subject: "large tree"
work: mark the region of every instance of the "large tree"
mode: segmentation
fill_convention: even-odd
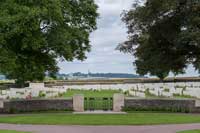
[[[122,19],[126,24],[128,28],[128,40],[118,46],[118,49],[126,53],[131,53],[135,58],[135,62],[137,72],[142,75],[148,74],[157,76],[161,79],[163,79],[171,72],[177,74],[184,73],[186,68],[187,68],[188,64],[192,64],[196,69],[200,71],[200,1],[198,0],[139,0],[133,4],[133,8],[130,10],[123,13]]]
[[[97,10],[97,6],[93,0],[0,0],[0,72],[4,74],[9,78],[16,79],[18,83],[23,83],[26,81],[43,80],[46,73],[48,73],[53,76],[59,69],[57,65],[58,60],[62,60],[71,61],[74,59],[83,60],[86,58],[85,53],[90,51],[89,35],[92,31],[96,29],[96,19],[98,16]]]

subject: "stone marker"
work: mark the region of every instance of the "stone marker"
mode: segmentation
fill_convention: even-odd
[[[195,107],[200,107],[200,100],[196,100],[195,103]]]
[[[84,96],[82,95],[74,95],[73,98],[73,110],[76,112],[84,112]]]
[[[113,99],[113,111],[116,112],[121,112],[123,107],[124,107],[124,95],[122,94],[114,94]]]
[[[33,89],[35,88],[36,89],[40,89],[44,88],[44,83],[29,83],[29,87]]]
[[[4,103],[3,99],[0,99],[0,108],[4,108]]]

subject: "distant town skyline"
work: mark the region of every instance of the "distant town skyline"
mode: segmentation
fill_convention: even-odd
[[[115,49],[118,44],[126,40],[127,36],[126,30],[127,32],[127,30],[124,24],[121,20],[120,14],[124,11],[122,10],[126,10],[130,9],[135,0],[95,0],[99,7],[98,11],[100,15],[98,21],[98,29],[94,32],[91,34],[90,39],[92,47],[91,52],[87,54],[88,58],[84,61],[83,62],[75,60],[76,61],[70,62],[60,62],[59,65],[60,69],[60,73],[67,73],[78,72],[87,73],[89,69],[91,72],[98,73],[125,73],[136,74],[135,68],[134,68],[133,64],[134,58],[130,55],[121,53]],[[198,72],[196,72],[192,66],[189,66],[184,75],[178,75],[181,76],[199,76]],[[174,74],[170,74],[171,77]]]

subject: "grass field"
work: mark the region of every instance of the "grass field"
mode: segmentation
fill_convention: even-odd
[[[37,124],[58,125],[147,125],[168,124],[173,124],[194,123],[200,123],[200,115],[186,114],[177,114],[157,113],[129,113],[131,114],[119,115],[97,115],[99,114],[91,115],[85,115],[65,114],[36,114],[24,115],[6,116],[0,117],[0,123],[21,124]]]
[[[100,91],[96,90],[80,90],[70,89],[72,90],[68,90],[67,93],[64,94],[63,97],[73,97],[73,95],[78,94],[82,94],[86,97],[112,97],[114,93],[121,93],[121,91],[119,90],[98,90]]]
[[[192,130],[188,131],[183,131],[177,133],[200,133],[200,130]]]
[[[10,130],[0,130],[0,133],[31,133],[29,132],[23,132]]]

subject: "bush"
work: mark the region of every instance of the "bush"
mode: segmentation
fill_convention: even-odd
[[[129,96],[129,91],[128,90],[124,92],[124,95]]]
[[[147,88],[144,93],[145,93],[145,97],[157,97],[157,96],[151,93],[150,94],[150,90],[151,89]]]
[[[188,95],[181,94],[183,95],[175,93],[174,92],[173,97],[182,98],[195,98],[195,97]]]
[[[58,97],[63,97],[64,94],[62,93],[58,93]]]
[[[168,88],[166,88],[162,91],[166,92],[170,92],[170,89]]]
[[[46,94],[41,91],[39,93],[39,97],[41,98],[46,96]]]
[[[18,112],[17,111],[15,108],[10,108],[9,111],[10,114],[14,114]]]

